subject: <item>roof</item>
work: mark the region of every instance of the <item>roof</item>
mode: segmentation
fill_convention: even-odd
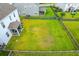
[[[10,23],[8,28],[10,29],[14,29],[18,28],[18,27],[21,23],[19,21],[15,21],[15,22]]]
[[[2,18],[6,17],[6,16],[12,12],[12,11],[16,9],[15,7],[10,4],[6,3],[0,3],[0,20],[2,20]]]

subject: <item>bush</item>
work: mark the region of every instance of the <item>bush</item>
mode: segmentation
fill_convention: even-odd
[[[63,10],[61,8],[54,6],[53,7],[56,13],[57,12],[62,12]]]
[[[76,12],[71,12],[72,17],[74,17],[76,14]]]
[[[65,16],[65,12],[61,12],[63,13],[60,13],[61,17]]]

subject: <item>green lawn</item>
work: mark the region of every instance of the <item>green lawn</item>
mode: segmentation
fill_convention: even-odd
[[[0,56],[7,56],[9,53],[10,52],[0,51]]]
[[[69,28],[69,29],[77,40],[79,44],[79,21],[64,21],[64,24],[67,25],[65,26]]]
[[[50,7],[47,7],[45,14],[45,16],[54,16],[54,13]]]
[[[65,12],[65,16],[62,17],[65,19],[70,19],[79,18],[79,12],[77,12],[74,16],[73,18],[70,12]],[[56,13],[60,16],[60,14],[61,12]]]
[[[29,20],[25,19],[23,20],[22,21],[22,22],[24,26],[24,28],[21,34],[21,36],[12,37],[12,39],[11,39],[6,47],[6,49],[17,50],[34,50],[32,51],[36,50],[34,51],[43,50],[45,51],[46,49],[47,51],[54,50],[75,50],[75,49],[71,41],[70,42],[70,38],[68,37],[66,32],[64,31],[62,26],[60,25],[58,20],[31,20],[33,19]]]

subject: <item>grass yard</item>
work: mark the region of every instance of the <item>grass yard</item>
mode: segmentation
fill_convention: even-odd
[[[74,16],[73,18],[70,12],[65,12],[65,16],[62,17],[65,19],[70,19],[79,18],[79,12],[77,12]],[[58,12],[59,17],[60,15],[60,13],[62,12]]]
[[[5,51],[0,51],[0,56],[6,56],[10,53]]]
[[[79,21],[64,21],[64,23],[69,29],[77,40],[79,44]]]
[[[54,13],[50,7],[47,7],[45,14],[45,16],[54,16]]]
[[[65,31],[64,31],[62,26],[60,25],[58,20],[34,20],[30,19],[32,20],[24,19],[23,18],[22,22],[24,26],[24,28],[21,34],[21,36],[12,37],[12,39],[11,39],[6,47],[6,49],[15,50],[30,50],[28,51],[33,50],[34,51],[43,50],[41,51],[45,50],[43,51],[48,50],[46,51],[55,50],[75,50],[75,49],[71,41],[70,40],[70,39],[67,35]]]

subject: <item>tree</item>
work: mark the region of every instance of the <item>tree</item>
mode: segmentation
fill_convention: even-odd
[[[76,15],[76,11],[72,11],[74,12],[71,12],[72,18]]]
[[[65,12],[61,12],[60,15],[61,17],[65,16]]]

